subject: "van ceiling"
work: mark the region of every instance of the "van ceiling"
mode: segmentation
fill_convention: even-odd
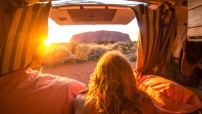
[[[113,5],[107,5],[89,4],[87,5],[76,4],[72,5],[56,6],[54,6],[50,11],[50,18],[58,24],[61,25],[75,25],[80,24],[78,25],[85,24],[127,24],[131,22],[135,17],[134,12],[129,8],[125,6]]]
[[[109,1],[105,0],[52,0],[52,3],[53,7],[50,12],[50,18],[58,24],[61,25],[75,25],[80,24],[78,25],[85,24],[127,24],[131,22],[135,17],[134,12],[127,6],[135,6],[135,5],[148,3],[151,4],[160,4],[166,1],[175,2],[179,2],[186,1],[188,0],[127,0],[129,1],[124,0],[116,2],[115,0],[111,0],[111,4]]]

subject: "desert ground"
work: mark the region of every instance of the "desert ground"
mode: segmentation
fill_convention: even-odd
[[[64,77],[66,77],[77,80],[86,84],[88,84],[89,80],[89,77],[90,75],[93,71],[97,63],[97,61],[86,61],[88,62],[78,63],[74,63],[62,65],[57,66],[53,67],[43,67],[43,68],[42,72],[45,73],[57,75]],[[131,65],[134,70],[136,66],[135,62],[130,62]]]
[[[67,43],[61,44],[61,43],[50,46],[46,53],[46,55],[43,62],[42,63],[44,67],[43,68],[42,72],[45,73],[57,75],[77,80],[82,82],[88,84],[90,75],[93,71],[96,66],[97,62],[102,55],[108,51],[113,50],[115,50],[121,52],[126,58],[130,63],[133,69],[135,69],[136,55],[136,42],[130,42],[125,42],[105,43],[88,43],[90,44],[82,43]]]

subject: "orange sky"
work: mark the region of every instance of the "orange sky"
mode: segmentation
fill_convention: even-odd
[[[116,31],[125,33],[129,34],[130,37],[132,41],[137,40],[138,31],[139,31],[137,23],[135,19],[128,24],[126,25],[69,25],[61,26],[57,24],[51,19],[49,19],[49,27],[48,40],[46,41],[51,42],[69,42],[71,38],[74,34],[76,34],[84,32],[92,31],[105,30]]]

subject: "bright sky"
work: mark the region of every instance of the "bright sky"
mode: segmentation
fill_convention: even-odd
[[[48,38],[48,42],[69,42],[71,38],[74,34],[82,33],[83,32],[96,31],[103,30],[116,31],[124,33],[129,34],[130,37],[132,41],[133,41],[137,40],[138,36],[138,31],[139,31],[136,19],[132,20],[129,24],[125,25],[69,25],[61,26],[57,24],[51,19],[49,17],[49,29]]]
[[[139,31],[136,19],[132,20],[129,24],[125,25],[66,25],[61,26],[57,24],[51,19],[49,19],[49,33],[47,43],[56,42],[69,42],[71,38],[74,34],[82,33],[83,32],[96,31],[103,30],[116,31],[128,34],[130,37],[132,41],[136,41],[138,38],[138,33]],[[75,3],[80,1],[81,2],[99,2],[109,4],[143,4],[140,2],[129,1],[123,0],[61,0],[59,1],[54,1],[51,3],[55,4],[59,4],[62,2],[67,2],[72,3],[70,2],[75,2]]]

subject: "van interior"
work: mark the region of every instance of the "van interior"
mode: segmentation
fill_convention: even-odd
[[[63,2],[59,1],[52,1],[52,7],[50,11],[50,17],[53,21],[59,25],[102,25],[108,24],[112,25],[117,24],[126,25],[136,18],[140,30],[140,34],[138,39],[139,45],[144,45],[143,49],[141,51],[149,54],[144,54],[139,57],[137,54],[137,58],[149,58],[161,55],[161,57],[157,61],[161,60],[163,62],[154,63],[147,61],[147,63],[143,63],[137,60],[136,68],[142,71],[145,71],[145,74],[152,74],[159,75],[188,87],[198,95],[200,99],[202,98],[201,87],[201,48],[201,34],[195,34],[190,31],[195,31],[196,28],[199,29],[197,23],[200,23],[198,18],[190,15],[198,15],[193,13],[194,7],[201,7],[195,4],[201,4],[196,1],[195,3],[189,2],[186,0],[171,0],[167,1],[155,0],[131,0],[121,4],[100,2],[91,1],[83,1],[79,2],[75,1],[72,5],[72,1],[67,1]],[[154,10],[158,8],[161,4],[165,4],[171,12],[175,14],[170,14],[167,12],[165,12],[167,17],[163,20],[165,25],[158,28],[155,26],[151,27],[156,21],[152,19],[163,18],[154,13],[149,14],[151,12],[146,10],[141,9],[136,9],[137,7],[142,5],[143,4]],[[144,17],[138,17],[138,10],[142,13],[147,13],[149,17],[144,20]],[[193,61],[191,67],[186,63],[184,57],[185,55]],[[154,52],[155,48],[158,48],[158,46],[163,46],[162,50],[158,52],[158,50],[154,55],[150,54]],[[160,31],[164,33],[157,37],[155,31],[151,30],[155,28]],[[190,46],[188,47],[185,46],[185,40],[186,40],[192,44],[186,44]],[[167,50],[166,53],[160,52],[164,50]],[[176,18],[173,21],[172,16]],[[196,47],[192,47],[193,45],[197,45]],[[143,68],[143,66],[146,67],[148,66],[148,68]],[[162,37],[169,37],[168,39]],[[196,52],[190,51],[195,50]],[[146,26],[145,28],[141,26]],[[159,29],[164,29],[162,31]],[[140,44],[140,42],[145,42]],[[184,37],[184,39],[180,39]],[[190,53],[190,55],[186,53]],[[158,67],[162,66],[162,68]],[[196,20],[196,22],[193,21]],[[146,62],[146,60],[143,61]]]
[[[134,42],[132,42],[133,49],[136,49],[134,53],[135,59],[135,70],[141,71],[145,75],[156,75],[168,79],[185,87],[192,91],[202,102],[202,23],[201,18],[202,4],[202,0],[122,0],[114,1],[116,0],[103,1],[99,0],[1,0],[0,3],[0,60],[0,78],[5,76],[6,74],[11,73],[20,69],[24,69],[29,67],[38,69],[43,68],[36,61],[47,52],[43,51],[48,46],[44,46],[44,42],[47,38],[48,34],[48,18],[54,21],[58,26],[79,25],[126,25],[135,19],[137,22],[139,28],[138,39],[134,48]],[[59,44],[64,46],[69,45],[75,45],[75,43],[64,42],[62,43],[58,43],[50,42],[55,46]],[[101,44],[107,44],[110,42],[98,42]],[[79,59],[77,63],[84,61],[83,59]],[[74,61],[71,57],[69,61]],[[52,47],[52,50],[57,50]],[[53,59],[49,60],[52,62]]]

